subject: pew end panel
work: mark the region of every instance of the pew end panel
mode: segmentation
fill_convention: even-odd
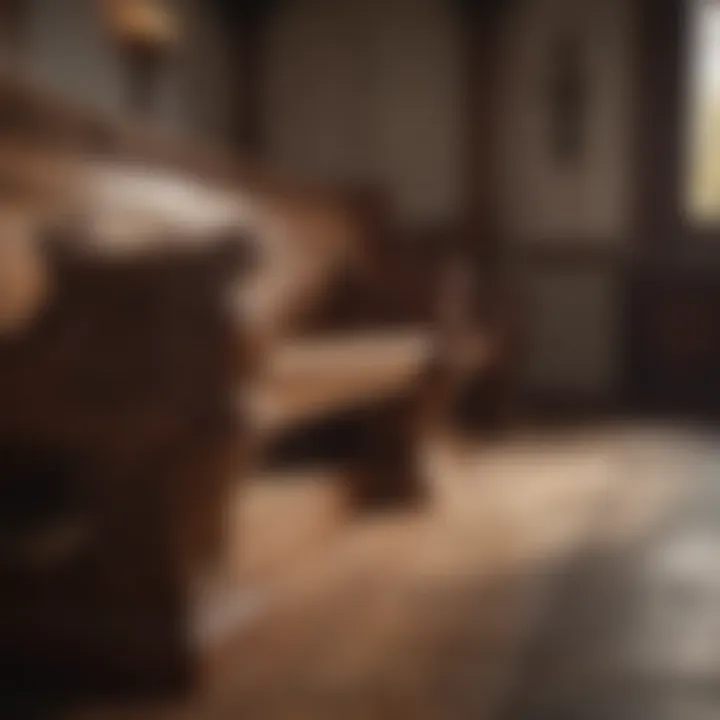
[[[229,252],[225,241],[199,248],[146,251],[117,258],[83,246],[59,250],[47,256],[55,286],[47,304],[30,325],[0,337],[0,491],[4,518],[0,557],[0,663],[12,677],[21,674],[46,688],[110,691],[177,690],[189,687],[198,676],[201,656],[191,634],[196,609],[193,590],[207,570],[217,564],[225,543],[223,519],[229,487],[237,475],[242,445],[242,423],[228,393],[237,371],[237,334],[226,300],[232,265],[242,275],[242,253]]]

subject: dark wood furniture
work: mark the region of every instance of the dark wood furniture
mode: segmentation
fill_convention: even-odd
[[[236,167],[222,157],[81,111],[15,80],[0,80],[0,174],[4,196],[16,207],[42,220],[29,238],[48,271],[52,290],[42,308],[22,327],[0,338],[0,502],[7,514],[0,555],[0,662],[7,673],[84,688],[188,689],[197,681],[207,643],[195,632],[207,610],[199,599],[204,581],[222,571],[225,505],[229,488],[259,462],[271,440],[292,426],[351,412],[357,451],[348,475],[350,491],[361,507],[408,504],[427,496],[417,452],[425,431],[436,422],[462,377],[492,364],[492,338],[479,336],[472,363],[455,363],[457,327],[430,313],[394,318],[379,332],[376,314],[361,322],[362,297],[377,302],[390,277],[363,244],[362,222],[332,196],[293,190]],[[175,211],[138,220],[123,192],[142,180],[147,168],[175,174],[169,183],[199,176],[210,197],[254,211],[238,227],[225,218],[212,230],[186,227]],[[98,200],[103,187],[124,188],[109,200],[121,222],[130,221],[132,248],[110,240],[102,227],[108,199]],[[356,288],[352,314],[327,312],[335,278]],[[200,203],[200,185],[192,185],[194,202]]]
[[[720,368],[720,335],[717,330],[718,288],[720,281],[720,233],[717,226],[699,223],[687,208],[687,158],[690,121],[691,43],[690,21],[693,3],[676,0],[636,0],[632,5],[634,15],[635,65],[635,119],[633,131],[635,178],[635,229],[633,263],[628,267],[627,318],[627,389],[634,408],[666,414],[717,414],[720,408],[717,379]]]

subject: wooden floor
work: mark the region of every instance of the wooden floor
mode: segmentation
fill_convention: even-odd
[[[720,566],[720,441],[701,431],[617,425],[591,429],[529,435],[483,447],[439,447],[428,455],[438,481],[433,511],[355,521],[291,560],[267,587],[258,612],[233,642],[211,658],[203,691],[183,702],[151,706],[88,707],[72,714],[72,720],[223,720],[426,719],[599,720],[720,718]]]

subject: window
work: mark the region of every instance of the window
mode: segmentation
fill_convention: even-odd
[[[720,223],[720,0],[692,0],[690,28],[690,68],[689,99],[690,103],[688,147],[688,207],[691,219],[696,223],[703,225]]]

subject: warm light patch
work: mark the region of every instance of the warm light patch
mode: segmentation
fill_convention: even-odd
[[[703,224],[720,222],[720,3],[715,0],[695,0],[692,15],[690,45],[691,49],[690,66],[691,73],[689,127],[689,211],[693,220]]]

